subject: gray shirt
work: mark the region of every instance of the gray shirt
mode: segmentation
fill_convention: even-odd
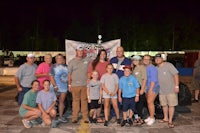
[[[36,99],[36,103],[37,103],[41,104],[44,110],[46,110],[51,106],[54,101],[56,101],[57,98],[56,97],[55,93],[52,91],[44,92],[46,91],[42,90],[40,91],[39,91]]]
[[[110,74],[106,73],[104,75],[103,73],[103,77],[102,75],[100,82],[101,80],[101,83],[103,83],[107,89],[111,92],[115,92],[114,91],[116,87],[116,84],[118,84],[119,80],[118,76],[114,73]],[[107,94],[104,92],[103,90],[103,94]]]
[[[73,86],[86,86],[87,82],[86,84],[87,80],[87,73],[88,67],[90,63],[91,59],[88,57],[78,60],[77,58],[74,58],[69,62],[68,69],[69,74],[71,74],[71,81],[72,79],[71,84]]]
[[[163,65],[163,66],[158,67],[158,78],[160,86],[160,94],[164,94],[164,95],[172,93],[174,93],[174,89],[175,85],[174,76],[176,74],[178,74],[178,72],[176,68],[170,63],[169,62],[165,62]]]
[[[98,79],[98,81],[90,80],[89,85],[88,83],[87,88],[91,89],[90,90],[90,94],[88,95],[90,95],[90,99],[93,100],[98,100],[100,97],[100,95],[101,83]]]
[[[35,73],[37,66],[36,64],[30,65],[26,63],[25,63],[21,65],[15,75],[15,77],[18,77],[19,81],[21,86],[26,87],[31,87],[31,84],[33,80],[36,80]]]

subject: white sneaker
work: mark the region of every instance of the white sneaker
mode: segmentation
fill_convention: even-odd
[[[155,118],[149,118],[151,119],[147,122],[148,123],[146,124],[150,126],[154,124],[155,120]]]
[[[149,117],[145,119],[144,122],[147,123],[150,119],[150,117]]]
[[[29,121],[25,119],[23,119],[22,122],[25,128],[31,128],[32,126],[30,122],[31,121]]]

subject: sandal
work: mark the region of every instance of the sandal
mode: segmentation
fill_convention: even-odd
[[[139,119],[137,123],[139,125],[141,125],[145,123],[144,120],[140,119]]]
[[[167,120],[161,119],[163,120],[159,120],[159,123],[165,123],[169,121]]]
[[[169,128],[174,128],[174,124],[172,123],[168,123]]]

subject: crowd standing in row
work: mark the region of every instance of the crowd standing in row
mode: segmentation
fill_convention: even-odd
[[[108,126],[110,115],[112,116],[110,122],[116,122],[123,127],[127,123],[130,125],[134,124],[132,118],[134,117],[136,123],[141,124],[145,122],[149,125],[152,125],[155,121],[155,112],[154,101],[159,93],[160,102],[163,107],[164,119],[159,122],[168,122],[170,128],[174,127],[172,120],[174,112],[174,108],[178,103],[177,93],[179,92],[179,87],[178,72],[174,66],[170,63],[163,61],[163,58],[160,53],[155,56],[155,61],[158,67],[154,66],[150,55],[144,55],[143,57],[136,55],[132,57],[132,60],[124,56],[124,50],[121,46],[116,49],[116,57],[114,57],[108,61],[106,50],[100,50],[97,56],[93,61],[88,57],[84,57],[83,52],[84,48],[81,44],[76,47],[76,56],[66,66],[65,60],[63,55],[59,54],[56,57],[56,63],[52,65],[52,57],[49,53],[44,56],[44,62],[37,67],[34,63],[34,54],[27,54],[27,62],[20,66],[15,76],[16,85],[19,93],[18,102],[20,107],[19,114],[23,117],[22,122],[26,128],[31,128],[34,122],[39,122],[40,118],[43,125],[51,125],[51,127],[56,127],[58,122],[67,122],[67,120],[63,117],[65,105],[64,101],[65,101],[68,91],[72,93],[72,123],[77,123],[79,120],[79,113],[81,110],[82,118],[82,122],[86,123],[93,122],[104,122],[104,126]],[[144,118],[142,111],[146,101],[150,117]],[[56,121],[56,108],[55,110],[56,101],[58,101],[58,108],[59,116]],[[101,110],[104,109],[104,119],[101,118]],[[120,111],[123,115],[122,120],[120,118]],[[90,111],[88,117],[88,102]]]

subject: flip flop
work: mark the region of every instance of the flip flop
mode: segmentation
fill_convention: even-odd
[[[165,123],[169,121],[167,120],[161,119],[163,120],[159,120],[159,123]]]
[[[174,128],[174,124],[172,123],[168,123],[169,128]]]

